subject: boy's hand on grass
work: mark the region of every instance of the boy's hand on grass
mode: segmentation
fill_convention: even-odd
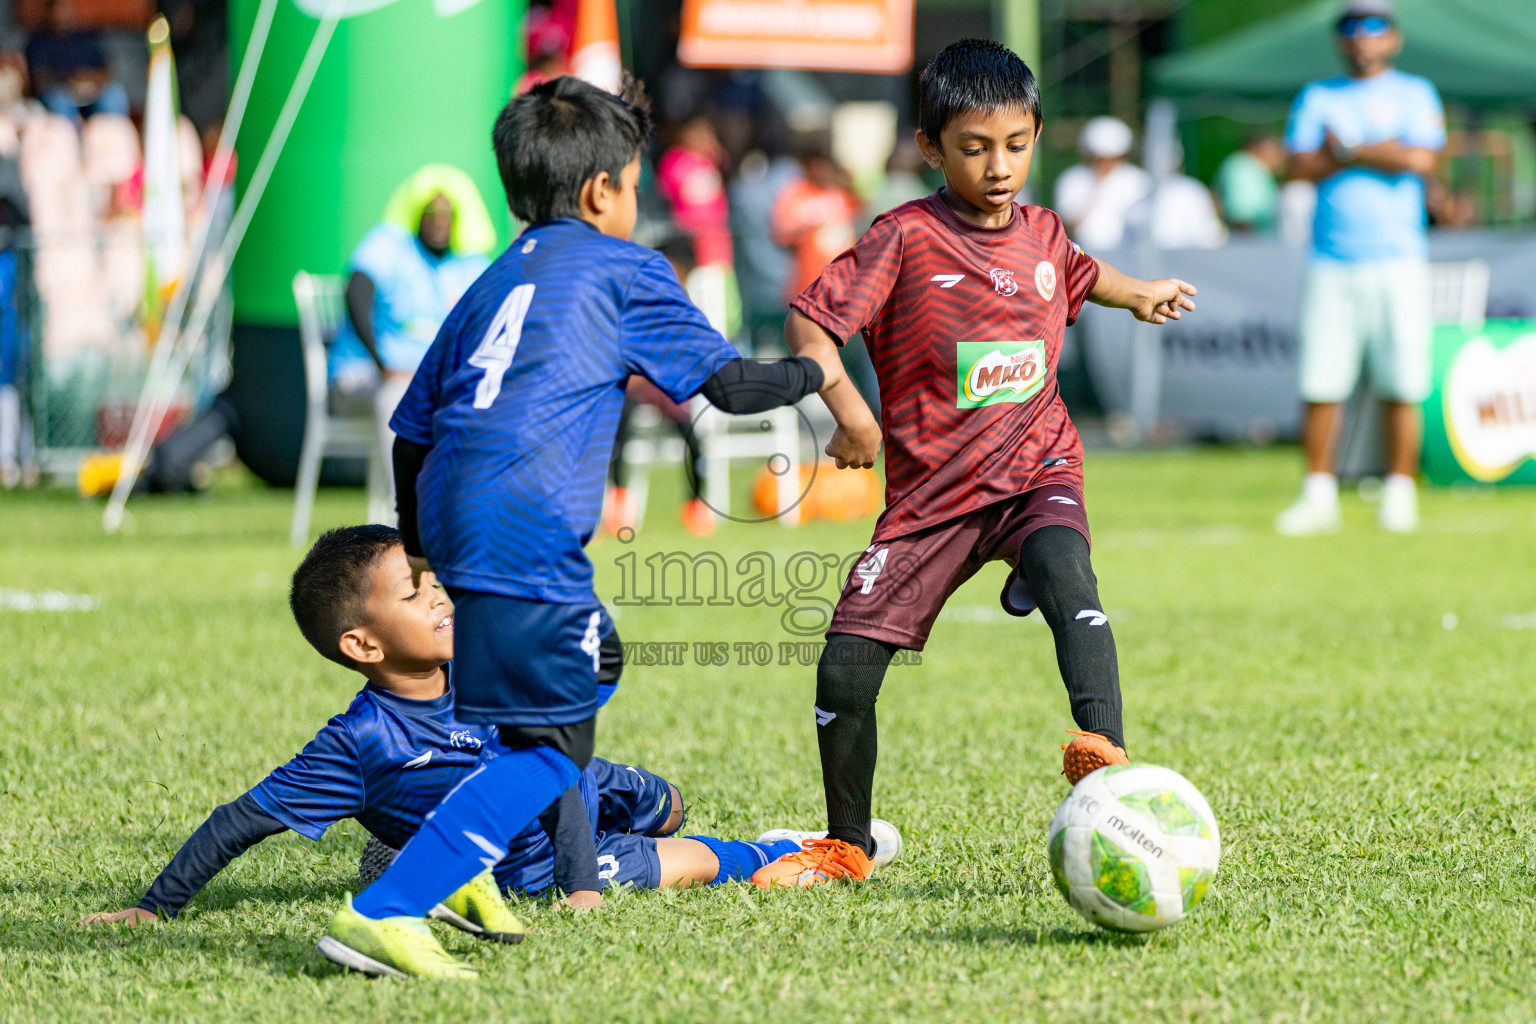
[[[112,912],[102,912],[89,915],[81,921],[79,925],[105,925],[121,923],[131,925],[137,925],[143,923],[153,923],[158,920],[157,916],[151,912],[138,907],[134,907]]]
[[[559,908],[580,911],[601,909],[603,902],[603,898],[600,892],[591,890],[579,890],[571,893],[562,898],[558,904]]]
[[[1193,311],[1196,307],[1190,297],[1196,294],[1196,287],[1179,279],[1162,279],[1148,282],[1148,289],[1140,302],[1132,308],[1133,315],[1139,320],[1155,324],[1162,324],[1169,320],[1180,320],[1183,311]]]
[[[882,436],[879,423],[871,419],[870,423],[851,428],[841,425],[837,427],[824,450],[825,454],[833,458],[838,469],[872,467],[880,451]]]

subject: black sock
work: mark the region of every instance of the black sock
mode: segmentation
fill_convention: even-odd
[[[1064,526],[1048,526],[1032,532],[1021,545],[1019,567],[1054,636],[1059,668],[1069,696],[1073,718],[1080,729],[1102,735],[1116,745],[1124,747],[1117,655],[1112,632],[1103,611],[1090,561],[1087,541],[1077,530]]]
[[[874,845],[870,832],[873,781],[877,758],[877,733],[875,705],[887,666],[898,646],[854,635],[835,633],[829,636],[818,666],[816,712],[819,745],[828,815],[829,837],[858,845],[873,857]]]

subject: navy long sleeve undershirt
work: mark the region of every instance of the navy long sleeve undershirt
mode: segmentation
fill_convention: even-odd
[[[220,871],[251,846],[273,835],[286,831],[287,827],[263,811],[247,792],[233,802],[219,806],[182,846],[167,866],[161,871],[137,907],[172,918]]]

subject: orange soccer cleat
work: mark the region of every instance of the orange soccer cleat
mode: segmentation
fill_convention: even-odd
[[[1128,758],[1123,748],[1116,746],[1100,734],[1075,730],[1066,730],[1078,737],[1061,747],[1064,752],[1062,773],[1072,786],[1092,772],[1107,765],[1128,764]]]
[[[809,887],[819,882],[842,878],[861,880],[869,878],[873,870],[873,863],[861,848],[840,840],[830,839],[804,841],[801,851],[785,855],[759,869],[752,876],[752,882],[763,889],[784,886]]]

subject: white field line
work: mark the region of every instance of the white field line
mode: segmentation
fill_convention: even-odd
[[[35,593],[17,589],[0,588],[0,610],[22,612],[40,612],[93,611],[99,607],[100,599],[92,595],[72,594],[50,590]]]

